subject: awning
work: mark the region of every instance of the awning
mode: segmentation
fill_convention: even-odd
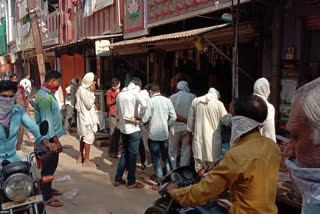
[[[84,38],[79,40],[63,44],[57,45],[56,46],[44,49],[44,51],[49,52],[53,51],[60,48],[65,48],[80,45],[88,42],[89,41],[93,40],[97,40],[109,38],[118,37],[123,36],[123,34],[112,34],[108,35],[94,36]]]
[[[198,35],[212,31],[218,29],[223,28],[230,25],[228,22],[227,24],[223,24],[214,26],[197,29],[186,31],[168,34],[150,37],[145,37],[129,40],[127,40],[111,44],[110,44],[109,48],[115,47],[126,46],[144,44],[152,43],[170,40],[178,40],[176,39],[186,38]]]

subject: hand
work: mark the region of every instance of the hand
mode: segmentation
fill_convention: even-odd
[[[234,117],[234,101],[232,101],[229,105],[229,113],[233,115]]]
[[[95,105],[95,110],[100,110],[100,107],[96,106]]]
[[[57,147],[55,143],[50,143],[47,139],[43,139],[42,142],[47,148],[50,148],[48,149],[52,152],[57,152],[58,151]]]
[[[172,184],[174,183],[170,184],[169,184],[166,189],[166,191],[170,194],[173,190],[178,189],[178,185],[176,184]]]
[[[18,145],[16,145],[16,150],[19,151],[21,150],[21,145],[16,144]]]
[[[90,90],[91,92],[95,92],[96,88],[95,84],[93,84],[90,88]]]
[[[63,151],[63,147],[61,143],[59,141],[55,142],[55,143],[57,147],[57,152],[60,153]]]

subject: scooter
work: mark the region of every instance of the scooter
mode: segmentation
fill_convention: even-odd
[[[180,167],[172,171],[166,175],[163,179],[159,189],[159,194],[162,196],[154,202],[153,206],[148,208],[145,212],[145,214],[227,214],[229,211],[229,206],[217,200],[213,200],[209,201],[206,205],[194,207],[183,207],[168,194],[166,190],[167,186],[172,183],[177,184],[179,188],[189,186],[198,183],[202,179],[191,167],[183,166],[185,167]]]
[[[41,214],[46,213],[45,206],[41,192],[41,187],[42,183],[52,182],[54,176],[48,176],[40,178],[37,178],[34,169],[33,159],[37,156],[45,153],[51,151],[45,147],[39,147],[27,155],[27,161],[20,161],[11,163],[5,160],[1,164],[0,169],[1,173],[0,178],[0,191],[3,193],[0,195],[0,199],[1,207],[0,214],[26,213]],[[40,132],[42,136],[46,135],[48,131],[48,123],[49,122],[45,121],[40,124]]]

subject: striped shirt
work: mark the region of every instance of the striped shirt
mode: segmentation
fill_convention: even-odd
[[[154,94],[150,100],[148,100],[147,107],[144,115],[141,122],[145,123],[149,122],[149,139],[153,140],[154,141],[163,141],[168,139],[168,126],[173,124],[175,122],[176,118],[176,114],[172,103],[169,99],[164,97],[163,97],[160,93]]]

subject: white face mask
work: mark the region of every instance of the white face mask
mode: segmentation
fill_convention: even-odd
[[[114,91],[118,91],[120,88],[120,82],[116,87],[112,87],[112,88]]]

